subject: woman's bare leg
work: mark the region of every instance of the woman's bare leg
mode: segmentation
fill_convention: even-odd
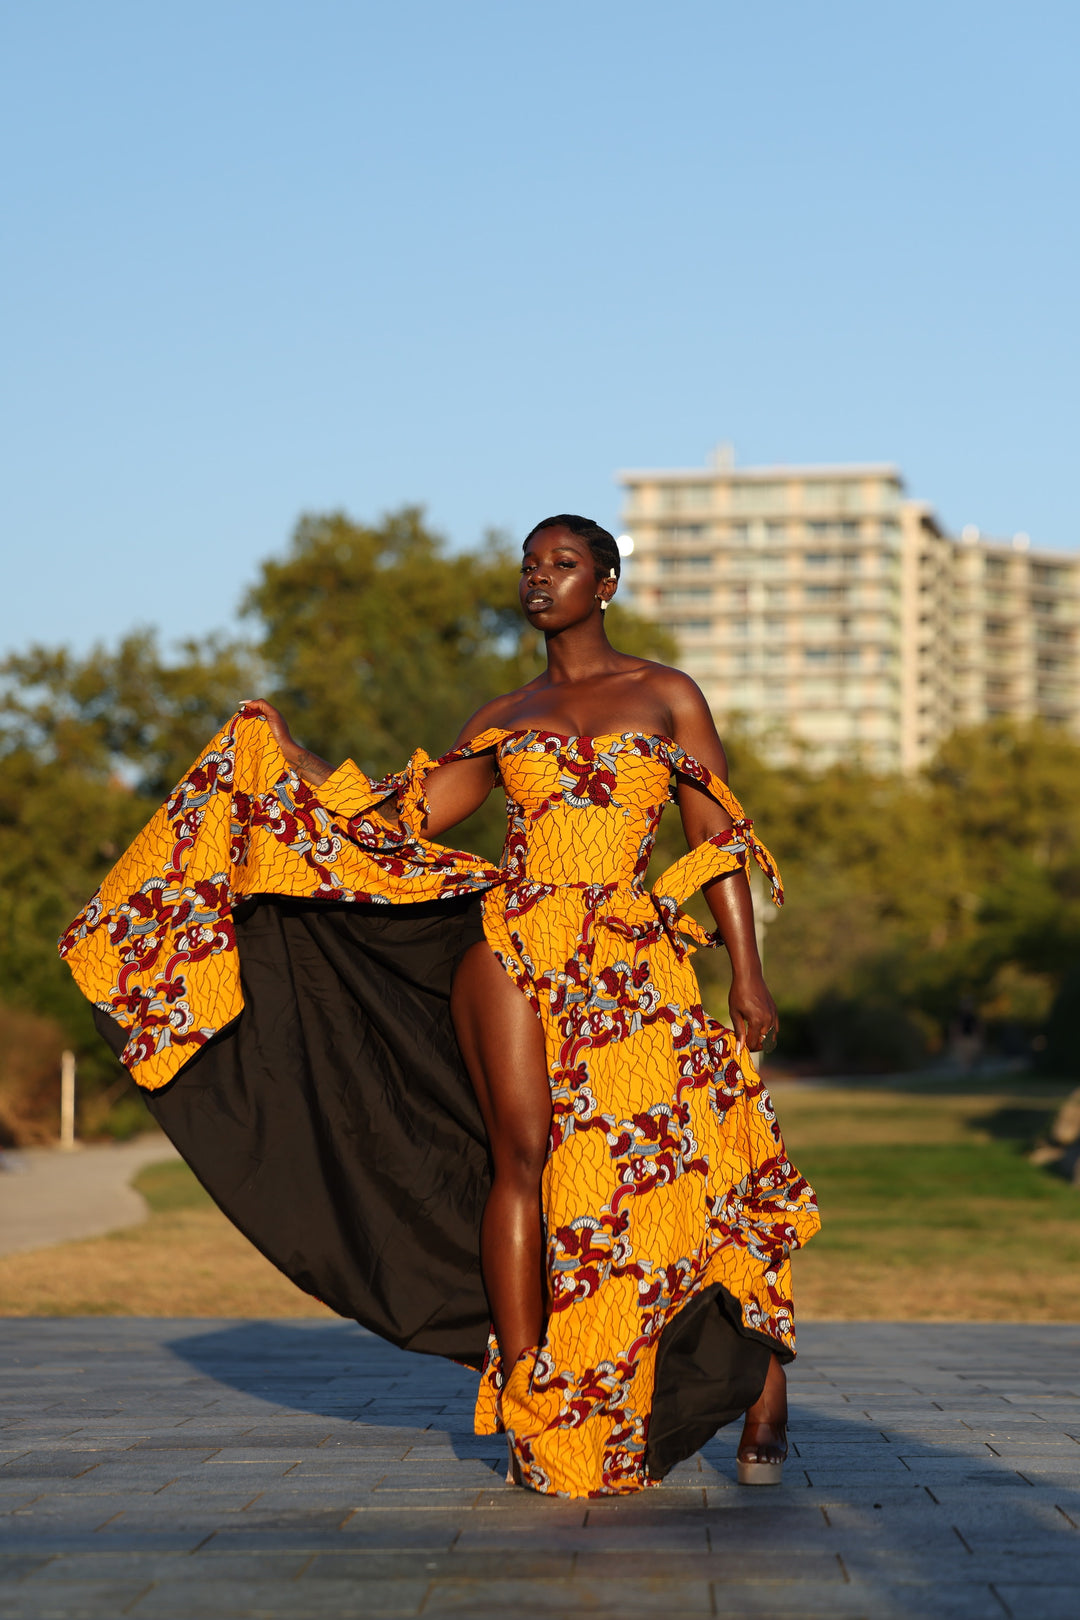
[[[508,1375],[521,1351],[541,1342],[544,1320],[544,1270],[540,1189],[550,1130],[551,1102],[542,1025],[527,999],[514,985],[486,942],[478,942],[463,955],[452,986],[451,1010],[460,1049],[474,1087],[489,1138],[493,1167],[493,1180],[481,1227],[481,1265],[504,1370]]]
[[[746,1412],[737,1456],[747,1462],[775,1463],[783,1461],[787,1453],[786,1431],[787,1415],[786,1375],[783,1367],[774,1353],[771,1357],[764,1386],[757,1400]]]

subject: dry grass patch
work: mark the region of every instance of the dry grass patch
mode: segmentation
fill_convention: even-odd
[[[171,1161],[145,1168],[133,1181],[152,1208],[146,1223],[107,1236],[58,1245],[48,1249],[0,1257],[0,1297],[3,1313],[10,1316],[103,1315],[227,1317],[331,1317],[334,1313],[295,1287],[253,1248],[212,1203],[185,1164]]]

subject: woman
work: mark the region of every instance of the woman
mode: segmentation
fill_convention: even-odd
[[[441,762],[417,755],[402,775],[372,785],[348,762],[336,770],[297,744],[272,704],[247,703],[272,734],[259,754],[242,720],[230,725],[61,943],[115,1044],[152,1096],[152,1107],[225,1210],[299,1284],[400,1342],[476,1360],[448,1346],[468,1310],[448,1324],[446,1298],[467,1293],[470,1217],[476,1224],[491,1330],[477,1410],[478,1431],[508,1433],[512,1478],[541,1491],[573,1495],[624,1493],[656,1480],[741,1412],[740,1480],[778,1483],[787,1444],[784,1363],[794,1352],[787,1255],[818,1226],[813,1195],[786,1158],[768,1098],[747,1057],[776,1030],[776,1013],[758,962],[746,862],[752,853],[780,891],[776,871],[726,787],[726,758],[697,686],[682,673],[613,650],[602,617],[617,588],[621,559],[611,535],[586,519],[564,514],[538,524],[525,542],[520,591],[524,613],[547,640],[546,673],[480,709]],[[433,940],[441,941],[424,977],[446,985],[453,1030],[482,1118],[492,1177],[477,1176],[476,1139],[445,1075],[430,1097],[437,1039],[391,1087],[386,1075],[417,1030],[415,1005],[372,1057],[370,1034]],[[287,980],[300,1011],[288,1026],[338,1023],[325,994],[327,960],[344,980],[359,953],[385,990],[358,1035],[362,1056],[309,1054],[311,1039],[271,1030]],[[710,943],[679,903],[701,885],[732,962],[731,1031],[705,1016],[683,936]],[[509,828],[500,870],[432,842],[482,803],[499,777],[508,795]],[[673,773],[690,850],[647,894],[641,883]],[[432,1307],[421,1327],[401,1328],[388,1277],[429,1282]],[[265,1147],[274,1134],[290,1143],[305,1219],[291,1223],[280,1207],[287,1155]],[[394,1115],[401,1167],[372,1194],[370,1168]],[[207,952],[228,967],[235,923],[241,967],[191,992]],[[342,1236],[342,1214],[355,1194],[366,1236],[359,1259]],[[222,816],[208,813],[229,792],[231,875],[208,871],[225,846]],[[149,908],[153,963],[130,939],[130,919]],[[390,899],[409,937],[389,940],[386,918],[357,912]],[[368,1153],[342,1166],[341,1140],[355,1135],[361,1107]],[[288,912],[289,898],[322,903],[319,917]],[[351,1010],[366,990],[345,987]],[[192,851],[206,876],[191,882]],[[390,1103],[357,1102],[374,1089]]]

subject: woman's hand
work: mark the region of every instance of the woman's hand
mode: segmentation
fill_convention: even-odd
[[[778,1026],[778,1016],[776,1006],[760,971],[733,975],[729,998],[729,1006],[733,1029],[741,1048],[754,1052],[771,1049]]]
[[[244,700],[241,709],[246,714],[260,714],[267,720],[272,734],[287,762],[295,766],[299,761],[299,756],[303,751],[293,738],[281,712],[266,699]]]
[[[316,786],[321,785],[333,772],[333,768],[329,763],[298,744],[292,735],[280,711],[265,699],[244,700],[241,708],[244,714],[261,714],[268,722],[272,735],[287,763],[310,783]]]

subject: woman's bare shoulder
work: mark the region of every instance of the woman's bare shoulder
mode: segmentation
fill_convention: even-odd
[[[708,701],[696,682],[682,670],[653,662],[648,673],[651,690],[660,698],[669,716],[669,735],[698,760],[726,780],[727,769],[725,754]]]
[[[700,718],[710,715],[709,706],[699,686],[690,676],[680,669],[651,660],[637,660],[642,678],[670,711],[673,722],[679,719]]]
[[[496,697],[480,707],[466,722],[458,736],[456,746],[461,747],[485,731],[496,729],[513,729],[516,712],[523,695],[532,689],[538,683],[534,680],[513,691]]]

